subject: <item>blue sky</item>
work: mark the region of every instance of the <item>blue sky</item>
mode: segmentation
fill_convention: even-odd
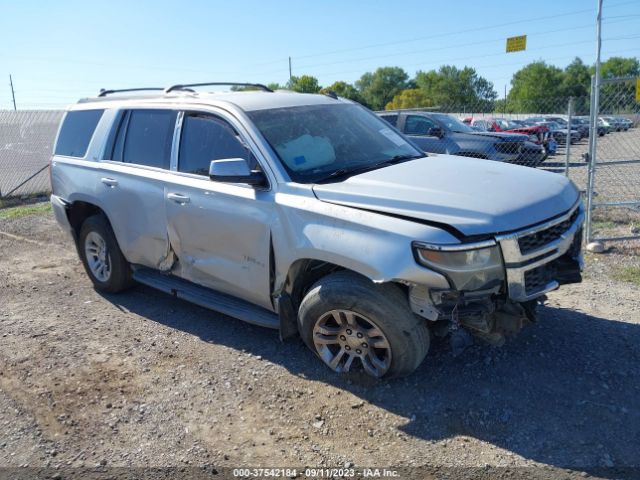
[[[371,0],[273,1],[234,0],[126,1],[61,0],[57,2],[0,0],[0,109],[12,108],[8,74],[12,73],[18,108],[60,108],[82,97],[95,95],[99,88],[119,88],[213,81],[287,82],[289,56],[293,57],[293,75],[312,74],[325,86],[336,80],[355,81],[361,74],[381,66],[401,66],[412,76],[419,70],[430,70],[445,64],[473,67],[491,81],[501,97],[513,73],[530,61],[542,59],[562,67],[579,55],[587,64],[595,61],[595,0],[480,1],[474,0],[415,0],[375,1]],[[640,0],[604,0],[603,59],[613,56],[640,56]],[[527,52],[504,54],[506,37],[528,34]]]

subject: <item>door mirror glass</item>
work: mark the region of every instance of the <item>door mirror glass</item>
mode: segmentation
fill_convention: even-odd
[[[214,181],[230,183],[243,183],[255,186],[266,186],[267,182],[266,177],[263,172],[256,170],[251,170],[246,160],[242,158],[231,158],[227,159],[212,160],[210,163],[209,172],[210,179]]]

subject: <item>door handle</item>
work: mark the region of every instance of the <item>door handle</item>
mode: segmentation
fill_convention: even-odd
[[[101,178],[101,182],[106,185],[110,187],[114,187],[118,185],[118,181],[115,179],[106,177],[102,177],[104,178]]]
[[[190,202],[190,197],[188,196],[176,193],[168,193],[167,196],[168,199],[172,200],[177,203],[181,204],[185,204]]]

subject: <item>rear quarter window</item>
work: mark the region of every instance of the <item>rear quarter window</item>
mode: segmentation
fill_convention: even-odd
[[[98,123],[104,112],[101,108],[100,110],[91,110],[71,111],[67,113],[63,121],[55,148],[54,154],[64,156],[79,157],[81,158],[85,156],[90,142]]]

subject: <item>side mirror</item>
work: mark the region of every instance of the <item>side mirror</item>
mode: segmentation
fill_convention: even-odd
[[[250,170],[247,161],[241,158],[231,158],[229,159],[213,160],[210,162],[209,175],[210,179],[214,181],[229,183],[242,183],[258,187],[267,185],[267,179],[263,172]]]
[[[428,129],[427,134],[429,136],[434,136],[440,138],[444,137],[444,131],[442,128],[438,127],[432,127]]]

